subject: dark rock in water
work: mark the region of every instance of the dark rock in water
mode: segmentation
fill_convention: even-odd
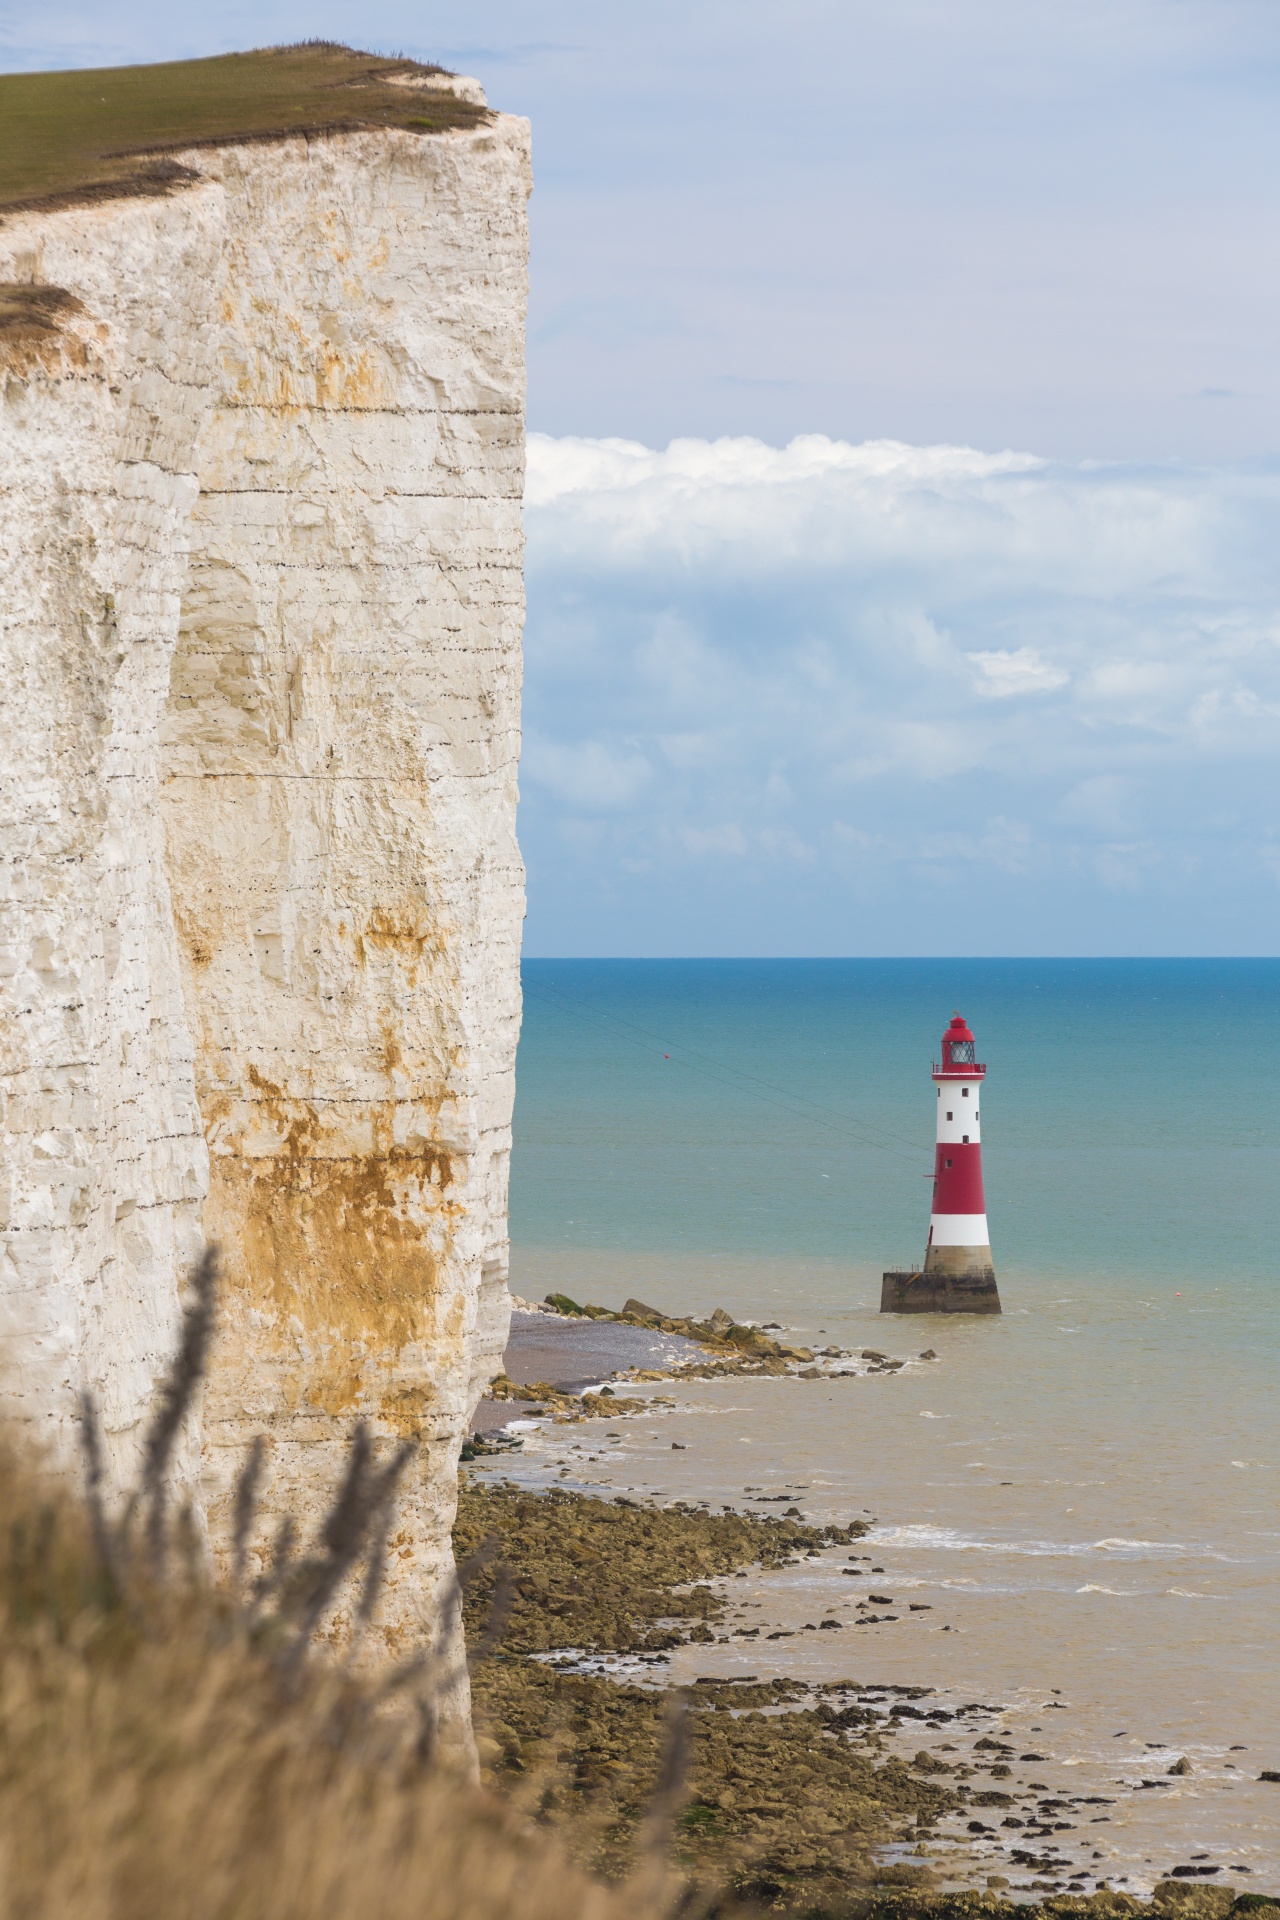
[[[671,1450],[687,1450],[686,1446],[683,1443],[673,1442],[671,1444]]]
[[[661,1311],[643,1303],[634,1298],[629,1298],[624,1303],[622,1310],[623,1315],[630,1315],[642,1321],[662,1321],[665,1317]]]
[[[1193,1770],[1192,1765],[1185,1755],[1167,1769],[1170,1776],[1183,1776],[1191,1774]]]
[[[936,1360],[938,1357],[934,1350],[928,1349],[920,1353],[919,1358],[923,1360]],[[1002,1884],[1008,1884],[1006,1881]]]
[[[1276,1770],[1269,1770],[1263,1769],[1259,1775],[1259,1781],[1280,1784],[1280,1771]]]
[[[831,1618],[820,1621],[819,1625],[820,1629],[834,1629],[838,1630],[842,1629],[843,1623]]]
[[[882,1362],[889,1357],[885,1354],[876,1350],[868,1350],[861,1351],[861,1358],[873,1362]]]
[[[575,1317],[583,1317],[583,1308],[568,1296],[562,1293],[549,1293],[544,1300],[544,1304],[560,1314]]]

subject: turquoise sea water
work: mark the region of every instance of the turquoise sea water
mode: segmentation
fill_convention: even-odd
[[[1280,1112],[1280,961],[527,961],[525,1020],[518,1074],[511,1233],[520,1244],[607,1249],[803,1254],[882,1266],[923,1252],[935,1106],[929,1072],[947,1016],[959,1007],[973,1025],[990,1071],[983,1099],[984,1158],[994,1247],[1001,1266],[1120,1284],[1152,1277],[1229,1286],[1251,1314],[1280,1304]]]
[[[1279,1168],[1274,1053],[1280,1032],[1280,961],[527,962],[512,1179],[513,1289],[535,1299],[553,1287],[615,1307],[631,1292],[675,1313],[722,1304],[739,1316],[778,1320],[812,1345],[879,1346],[909,1362],[899,1374],[845,1380],[689,1383],[670,1412],[626,1423],[594,1455],[554,1433],[530,1439],[525,1471],[583,1485],[750,1505],[763,1489],[793,1491],[816,1520],[873,1512],[886,1593],[909,1593],[924,1608],[867,1632],[803,1636],[819,1607],[855,1626],[851,1584],[821,1570],[735,1590],[750,1619],[797,1631],[776,1642],[702,1650],[699,1667],[821,1673],[856,1654],[863,1674],[1006,1703],[1009,1727],[1086,1792],[1116,1797],[1090,1824],[1078,1872],[1143,1888],[1194,1849],[1280,1888],[1280,1788],[1258,1783],[1258,1770],[1280,1768],[1280,1445],[1275,1414],[1280,1335]],[[1004,1316],[994,1321],[878,1314],[880,1270],[920,1258],[927,1229],[935,1104],[929,1069],[953,1008],[970,1019],[989,1070],[982,1103],[987,1202]],[[1196,1770],[1173,1784],[1165,1768],[1185,1752]],[[1043,1703],[1058,1688],[1050,1741]],[[1154,1767],[1164,1790],[1140,1788]]]

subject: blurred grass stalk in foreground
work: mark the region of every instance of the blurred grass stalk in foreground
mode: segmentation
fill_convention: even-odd
[[[95,1409],[84,1405],[88,1499],[80,1500],[0,1435],[0,1917],[13,1920],[391,1920],[621,1920],[654,1906],[638,1889],[605,1889],[573,1868],[545,1835],[477,1789],[436,1751],[433,1703],[446,1680],[436,1644],[393,1673],[364,1677],[350,1660],[314,1657],[312,1635],[341,1589],[356,1591],[355,1620],[367,1619],[376,1598],[402,1454],[379,1460],[363,1427],[354,1431],[341,1481],[315,1541],[298,1550],[286,1528],[267,1573],[249,1587],[242,1577],[263,1447],[251,1449],[240,1484],[232,1582],[215,1584],[192,1515],[167,1496],[172,1450],[199,1383],[214,1314],[216,1267],[210,1255],[194,1277],[180,1347],[158,1397],[140,1485],[118,1513],[106,1511],[100,1490]]]

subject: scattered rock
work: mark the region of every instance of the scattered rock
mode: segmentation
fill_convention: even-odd
[[[1153,1904],[1157,1910],[1175,1909],[1183,1920],[1218,1920],[1232,1909],[1235,1897],[1233,1889],[1228,1885],[1208,1886],[1191,1883],[1184,1879],[1169,1878],[1158,1882],[1153,1891]]]
[[[556,1313],[570,1317],[584,1317],[583,1308],[568,1296],[562,1293],[549,1293],[544,1300],[544,1305],[550,1308]]]
[[[579,1647],[624,1652],[645,1648],[659,1621],[706,1624],[723,1618],[726,1600],[705,1583],[754,1564],[774,1569],[811,1550],[850,1541],[846,1528],[809,1526],[793,1518],[698,1511],[681,1501],[666,1509],[580,1495],[559,1488],[541,1495],[505,1483],[483,1484],[462,1480],[454,1539],[461,1559],[491,1538],[499,1552],[468,1586],[466,1619],[482,1620],[491,1602],[501,1560],[514,1578],[503,1643],[506,1652],[529,1653]]]
[[[631,1316],[643,1322],[661,1322],[665,1317],[660,1310],[647,1305],[634,1298],[629,1298],[623,1305],[622,1314]]]
[[[1192,1764],[1186,1756],[1182,1756],[1172,1765],[1167,1770],[1170,1776],[1185,1776],[1191,1774],[1193,1770]]]
[[[826,1542],[826,1532],[779,1519],[631,1506],[555,1491],[537,1496],[509,1486],[479,1488],[463,1483],[455,1550],[463,1557],[485,1536],[497,1540],[513,1598],[498,1656],[479,1663],[472,1679],[487,1784],[526,1798],[536,1780],[536,1812],[584,1862],[616,1879],[630,1872],[660,1766],[666,1705],[663,1692],[556,1669],[523,1656],[539,1648],[592,1646],[619,1651],[716,1639],[706,1625],[722,1608],[707,1580],[748,1564],[783,1564],[797,1551]],[[707,1678],[690,1689],[688,1795],[676,1843],[683,1872],[712,1897],[701,1906],[841,1911],[871,1883],[917,1890],[929,1884],[918,1869],[877,1868],[872,1849],[915,1834],[961,1804],[952,1790],[856,1744],[880,1716],[865,1708],[839,1708],[801,1681]],[[498,1576],[497,1556],[467,1588],[464,1619],[470,1640],[482,1634]],[[686,1637],[669,1624],[695,1619]]]

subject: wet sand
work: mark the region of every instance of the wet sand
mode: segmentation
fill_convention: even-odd
[[[663,1369],[700,1355],[701,1350],[694,1341],[639,1326],[602,1321],[574,1320],[550,1313],[517,1310],[512,1313],[510,1335],[504,1358],[504,1373],[517,1386],[538,1382],[572,1393],[610,1382],[628,1369]],[[532,1399],[482,1399],[472,1423],[472,1432],[486,1437],[501,1432],[541,1411]]]
[[[694,1341],[640,1326],[595,1320],[575,1320],[552,1314],[516,1311],[512,1315],[510,1336],[504,1359],[505,1374],[516,1384],[544,1382],[574,1393],[613,1379],[616,1374],[631,1368],[662,1369],[699,1356],[702,1351]]]
[[[815,1520],[881,1516],[866,1544],[878,1551],[851,1579],[831,1555],[790,1572],[755,1573],[736,1585],[727,1641],[672,1652],[666,1675],[677,1683],[711,1673],[738,1680],[744,1669],[819,1683],[841,1673],[852,1649],[864,1678],[937,1687],[937,1704],[962,1717],[965,1702],[986,1701],[997,1722],[971,1731],[998,1733],[1015,1748],[1008,1765],[1042,1753],[1045,1787],[1081,1808],[1069,1871],[1143,1894],[1176,1864],[1261,1892],[1275,1885],[1280,1798],[1258,1771],[1275,1765],[1266,1697],[1271,1682],[1263,1648],[1231,1641],[1199,1593],[1224,1591],[1242,1606],[1262,1571],[1237,1564],[1238,1545],[1174,1531],[1174,1516],[1146,1537],[1114,1507],[1117,1465],[1085,1470],[1033,1452],[1065,1445],[1064,1416],[1006,1434],[1020,1375],[975,1354],[972,1328],[933,1330],[941,1364],[911,1363],[895,1377],[664,1382],[676,1405],[622,1421],[614,1433],[538,1423],[502,1469],[527,1486],[558,1486],[667,1504],[680,1498],[777,1512],[794,1500]],[[604,1339],[603,1358],[635,1360],[616,1336],[647,1331],[533,1315],[541,1361],[526,1377],[580,1378],[588,1342]],[[935,1856],[939,1870],[971,1884],[993,1869],[1019,1882],[1028,1867],[1010,1856],[1023,1842],[1015,1820],[998,1815],[970,1867]],[[853,1345],[873,1334],[908,1357],[927,1331],[824,1310],[820,1327]],[[1147,1584],[1160,1576],[1146,1645],[1093,1613],[1139,1603],[1114,1591]],[[1198,1606],[1214,1634],[1202,1649],[1161,1612]],[[1045,1501],[1067,1503],[1057,1527],[1082,1506],[1080,1539],[1049,1534]],[[1260,1683],[1252,1714],[1236,1669],[1244,1663]],[[857,1604],[873,1592],[896,1596],[891,1614]],[[1195,1596],[1180,1561],[1197,1550]],[[823,1614],[840,1620],[845,1632],[813,1632]],[[1089,1562],[1116,1563],[1105,1585]],[[1182,1778],[1170,1772],[1184,1753],[1194,1770]],[[996,1522],[976,1503],[1002,1503]],[[1180,1474],[1177,1492],[1184,1508],[1190,1480]],[[1148,1476],[1150,1447],[1133,1461]]]

